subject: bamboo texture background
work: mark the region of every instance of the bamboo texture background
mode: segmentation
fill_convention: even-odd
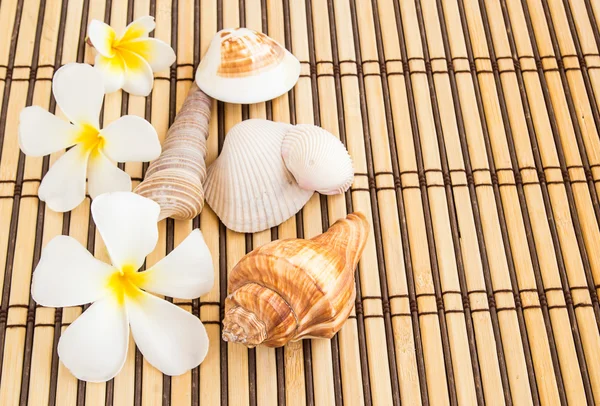
[[[0,405],[371,405],[461,404],[572,405],[600,404],[600,227],[600,0],[0,0],[0,263],[5,266],[0,274]],[[149,14],[157,17],[155,36],[171,43],[177,54],[176,66],[157,74],[153,93],[147,98],[118,93],[106,96],[102,120],[107,124],[125,113],[146,116],[163,138],[192,81],[194,70],[217,29],[242,25],[267,33],[290,49],[301,61],[302,75],[293,91],[271,102],[248,106],[213,103],[208,162],[216,157],[229,128],[242,119],[258,117],[293,123],[314,123],[341,137],[355,162],[356,180],[345,196],[313,196],[302,212],[275,229],[248,236],[226,230],[208,206],[195,221],[161,221],[159,245],[147,261],[150,266],[175,247],[195,227],[201,228],[215,260],[215,288],[199,300],[176,303],[204,320],[211,340],[210,354],[199,368],[173,379],[156,372],[132,346],[122,373],[106,384],[79,383],[60,363],[55,352],[60,333],[83,311],[83,307],[56,309],[37,307],[29,295],[31,276],[43,246],[57,234],[70,234],[102,260],[108,255],[89,215],[89,199],[69,214],[53,213],[36,198],[40,179],[61,153],[44,158],[27,158],[20,153],[16,136],[20,109],[33,103],[55,111],[50,82],[56,68],[73,61],[93,63],[93,53],[84,43],[88,22],[95,18],[121,28],[135,18]],[[228,272],[246,252],[275,238],[313,237],[350,211],[365,212],[373,228],[357,273],[357,302],[351,318],[333,340],[304,340],[279,349],[257,348],[251,350],[219,340]],[[128,164],[124,167],[137,185],[148,165]]]

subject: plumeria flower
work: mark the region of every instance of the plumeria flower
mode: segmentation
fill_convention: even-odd
[[[115,192],[99,196],[91,205],[92,216],[108,250],[112,265],[99,261],[74,239],[67,236],[57,236],[45,247],[33,276],[31,292],[34,299],[39,305],[54,307],[76,306],[92,302],[91,306],[69,326],[61,336],[58,346],[58,355],[64,364],[77,379],[94,382],[106,381],[116,376],[124,364],[127,355],[130,329],[136,344],[148,362],[167,375],[180,375],[200,364],[208,352],[208,338],[205,328],[197,317],[175,305],[147,292],[193,300],[212,289],[214,279],[211,255],[199,229],[195,230],[168,255],[146,271],[138,271],[147,255],[153,250],[158,240],[157,222],[160,209],[156,202],[130,192]]]
[[[165,70],[174,63],[176,59],[175,52],[168,44],[160,40],[148,37],[149,32],[153,31],[156,25],[153,17],[145,16],[134,21],[126,27],[118,36],[113,28],[99,20],[92,20],[89,25],[88,36],[89,41],[98,52],[95,61],[95,67],[103,74],[106,94],[122,88],[127,92],[135,95],[146,96],[150,94],[154,82],[153,72]]]
[[[161,149],[156,131],[149,122],[138,116],[124,116],[111,123],[103,129],[99,129],[99,118],[104,96],[104,88],[101,74],[91,66],[84,64],[71,63],[62,67],[55,73],[52,84],[53,93],[57,103],[70,122],[64,121],[38,106],[27,107],[20,113],[19,136],[20,149],[28,156],[42,156],[74,146],[55,162],[41,182],[38,192],[39,198],[55,211],[62,212],[72,210],[84,200],[86,187],[86,174],[88,179],[88,192],[92,198],[107,192],[131,190],[131,180],[129,175],[117,167],[114,162],[136,162],[153,160],[160,155]]]

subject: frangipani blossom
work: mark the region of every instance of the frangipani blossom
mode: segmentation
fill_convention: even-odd
[[[99,129],[99,118],[104,96],[104,87],[100,73],[88,64],[71,63],[62,67],[55,73],[52,84],[53,93],[57,103],[70,122],[64,121],[38,106],[27,107],[20,113],[19,134],[20,149],[28,156],[42,156],[74,146],[56,161],[41,182],[38,192],[40,200],[44,201],[54,211],[63,212],[71,210],[77,206],[85,199],[86,175],[88,179],[88,192],[92,198],[110,191],[131,191],[131,179],[129,175],[117,167],[114,162],[136,162],[153,160],[160,155],[161,149],[156,131],[150,123],[141,117],[128,115],[122,117],[111,123],[103,129]]]
[[[90,42],[98,52],[95,61],[95,67],[103,74],[106,94],[122,88],[127,92],[135,95],[146,96],[150,94],[154,82],[153,72],[165,70],[175,62],[176,56],[172,48],[166,43],[160,40],[148,37],[149,33],[155,29],[154,17],[146,16],[133,21],[118,36],[113,28],[99,20],[92,20],[89,25],[88,36]]]
[[[158,240],[157,221],[160,209],[155,202],[130,192],[115,192],[100,196],[92,202],[91,209],[93,218],[110,256],[112,266],[96,259],[72,237],[56,236],[44,249],[32,280],[32,295],[35,301],[44,306],[57,307],[76,306],[92,302],[94,303],[62,333],[58,346],[58,355],[64,364],[77,379],[94,382],[106,381],[116,376],[123,366],[127,355],[130,329],[137,346],[148,362],[167,375],[180,375],[200,364],[208,352],[208,338],[205,328],[197,317],[173,304],[146,292],[193,300],[212,289],[214,279],[211,255],[200,230],[196,229],[168,255],[146,271],[137,272],[146,257],[154,248]]]

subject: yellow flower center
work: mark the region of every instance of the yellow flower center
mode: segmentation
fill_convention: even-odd
[[[126,296],[131,299],[136,299],[141,295],[141,291],[139,287],[142,284],[146,277],[144,273],[137,272],[133,265],[125,265],[119,270],[115,272],[110,276],[108,284],[109,289],[113,293],[120,304],[122,305]]]
[[[104,147],[105,139],[101,135],[98,129],[91,125],[87,124],[81,124],[80,127],[79,134],[77,138],[77,143],[82,143],[86,151],[91,150],[93,154]]]

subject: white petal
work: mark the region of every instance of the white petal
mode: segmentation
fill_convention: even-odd
[[[102,76],[99,71],[86,64],[70,63],[60,68],[55,74],[53,80],[53,94],[58,104],[70,121],[79,124],[87,124],[97,128],[99,127],[99,116],[104,96],[104,86]]]
[[[104,193],[123,191],[130,192],[132,187],[130,176],[109,159],[100,151],[95,151],[90,157],[88,165],[88,192],[93,199]]]
[[[145,258],[155,247],[158,240],[158,229],[157,224],[160,208],[158,204],[151,200],[130,192],[114,192],[101,195],[94,199],[91,206],[92,216],[103,239],[112,260],[113,265],[120,268],[126,265],[138,269],[142,264]]]
[[[173,304],[147,293],[142,293],[142,295],[133,300],[128,298],[126,304],[132,333],[137,346],[148,362],[165,374],[170,375],[180,375],[197,366],[204,360],[208,350],[208,338],[205,328],[197,317]]]
[[[149,63],[153,71],[156,72],[164,70],[171,66],[176,61],[176,56],[174,51],[171,46],[163,41],[153,38],[144,38],[129,42],[123,45],[126,49],[139,55]]]
[[[141,38],[147,37],[149,33],[155,29],[156,25],[154,17],[150,16],[145,16],[131,22],[124,30],[122,34],[119,39],[120,43],[122,43]]]
[[[119,162],[145,162],[157,159],[161,152],[161,148],[157,133],[153,126],[146,120],[137,116],[130,115],[124,116],[113,122],[100,132],[105,141],[103,148],[103,152],[113,160]]]
[[[87,163],[90,152],[83,147],[82,143],[72,148],[56,161],[42,180],[38,192],[39,199],[45,202],[52,211],[62,212],[70,211],[81,203],[85,197],[85,186]]]
[[[151,292],[168,296],[186,299],[194,299],[210,291],[214,283],[214,273],[211,255],[200,230],[196,229],[180,244],[170,253],[156,264],[149,270],[141,273],[148,275],[138,287]]]
[[[104,93],[112,93],[122,88],[125,78],[125,71],[124,64],[120,55],[118,54],[113,57],[106,57],[100,54],[96,55],[94,68],[101,74],[104,84]]]
[[[90,41],[96,50],[102,55],[108,57],[114,56],[115,52],[113,48],[113,43],[116,37],[116,34],[112,27],[101,21],[95,19],[90,22],[88,30],[88,36]]]
[[[20,115],[19,130],[19,142],[21,150],[27,155],[32,156],[43,156],[66,148],[75,144],[77,137],[77,132],[75,126],[59,118],[38,106],[31,106],[23,109]]]
[[[50,241],[42,251],[40,260],[33,274],[31,291],[33,299],[39,304],[44,306],[57,307],[75,306],[93,302],[107,295],[109,291],[107,290],[108,279],[115,270],[115,268],[93,257],[78,241],[71,237],[59,235]]]
[[[69,326],[61,336],[58,346],[58,355],[65,366],[70,370],[73,375],[79,379],[91,382],[103,382],[109,380],[118,374],[124,364],[127,353],[129,337],[129,328],[125,306],[119,304],[111,296],[96,302]]]
[[[142,96],[148,96],[152,89],[154,79],[152,69],[148,63],[139,55],[121,48],[119,52],[125,64],[125,75],[123,89],[130,94]]]

